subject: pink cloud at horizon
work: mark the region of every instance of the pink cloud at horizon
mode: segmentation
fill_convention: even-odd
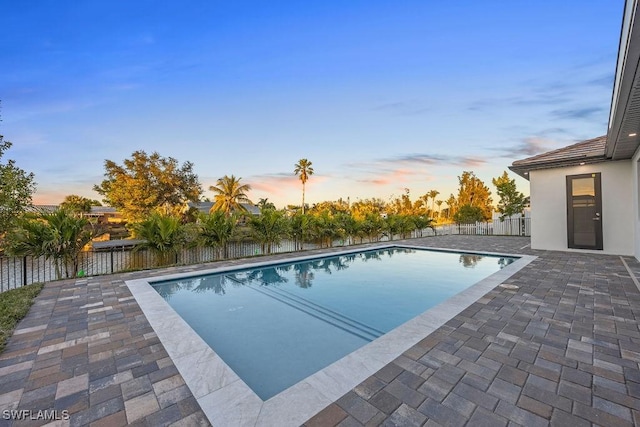
[[[394,169],[396,170],[389,171],[385,173],[381,173],[375,174],[379,177],[371,179],[358,179],[357,181],[359,182],[372,184],[376,186],[386,186],[393,183],[398,184],[405,183],[409,182],[409,177],[414,176],[419,174],[418,172],[407,169]]]

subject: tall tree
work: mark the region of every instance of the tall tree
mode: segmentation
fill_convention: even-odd
[[[470,224],[482,221],[486,219],[481,208],[477,206],[473,206],[466,204],[459,207],[453,217],[455,222],[459,224]]]
[[[444,202],[443,200],[438,200],[435,202],[438,207],[438,218],[440,218],[441,211],[441,207]]]
[[[446,201],[448,207],[447,208],[447,219],[451,219],[456,212],[458,205],[457,201],[454,195],[450,194],[449,198]]]
[[[202,193],[202,189],[197,176],[193,171],[193,163],[185,162],[181,167],[176,159],[161,157],[156,151],[149,156],[144,150],[134,151],[131,158],[125,160],[123,165],[119,165],[110,160],[105,160],[105,178],[100,185],[95,185],[94,190],[104,196],[104,202],[120,211],[123,216],[127,221],[134,222],[141,221],[153,211],[161,210],[165,214],[171,213],[175,214],[183,211],[188,201],[197,202]]]
[[[484,182],[475,176],[474,172],[470,171],[464,171],[462,175],[458,177],[459,181],[459,188],[457,200],[457,205],[460,207],[467,205],[480,208],[484,220],[489,220],[492,216],[493,208],[492,204],[491,191],[484,183]]]
[[[28,173],[16,166],[14,160],[7,160],[7,163],[0,163],[0,238],[9,228],[11,222],[17,218],[24,212],[27,207],[31,206],[32,195],[35,190],[34,176],[33,173]],[[12,145],[10,141],[4,141],[3,136],[0,134],[0,160],[4,154]]]
[[[305,185],[309,178],[312,174],[313,176],[314,170],[312,166],[312,162],[304,158],[298,161],[294,166],[295,167],[294,171],[295,175],[299,175],[299,178],[302,183],[303,188],[302,193],[302,212],[304,215],[305,209]]]
[[[498,211],[502,214],[500,219],[503,219],[514,214],[522,213],[526,204],[526,198],[521,192],[517,191],[515,179],[509,179],[508,173],[505,170],[501,177],[492,179],[492,183],[496,187],[497,193],[500,198],[497,207]]]
[[[412,203],[410,195],[410,191],[408,188],[404,188],[405,193],[400,196],[390,200],[386,207],[387,213],[395,214],[410,215],[417,211],[421,209],[422,205],[422,200],[418,203]]]
[[[345,213],[349,212],[349,206],[342,201],[338,200],[339,201],[326,201],[314,204],[311,208],[308,213],[318,214],[326,211],[333,215],[340,213]]]
[[[229,176],[225,175],[224,177],[218,179],[215,186],[210,186],[209,190],[215,192],[214,203],[211,209],[211,212],[218,211],[222,211],[228,216],[235,212],[246,211],[246,208],[241,203],[251,203],[246,193],[250,191],[251,189],[250,185],[240,183],[241,178],[237,178],[233,175]]]
[[[384,200],[377,198],[371,199],[359,200],[351,204],[350,208],[353,216],[358,220],[364,220],[368,214],[374,214],[380,216],[384,212],[386,207]]]
[[[99,201],[90,199],[82,196],[76,195],[67,195],[64,199],[60,206],[61,209],[64,209],[70,212],[79,214],[90,213],[92,206],[101,206]]]
[[[440,193],[439,191],[435,190],[430,190],[427,194],[430,199],[431,197],[432,202],[431,207],[431,215],[432,217],[436,215],[434,215],[435,209],[434,204],[435,206],[435,199]]]

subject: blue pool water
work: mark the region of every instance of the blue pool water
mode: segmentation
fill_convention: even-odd
[[[511,263],[516,258],[410,249],[393,247],[384,249],[235,271],[172,281],[155,282],[151,284],[171,306],[258,395],[265,400],[312,374]]]

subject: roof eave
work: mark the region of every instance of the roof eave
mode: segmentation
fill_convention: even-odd
[[[575,166],[584,166],[582,165],[601,163],[609,160],[604,156],[591,157],[585,158],[584,157],[578,158],[565,159],[560,161],[546,162],[536,162],[524,164],[513,164],[508,167],[511,171],[528,180],[530,176],[531,171],[566,167]]]
[[[636,18],[638,6],[638,0],[626,0],[621,32],[617,65],[613,89],[605,155],[609,158],[616,160],[631,158],[640,146],[640,122],[637,118],[637,104],[640,100],[640,89],[636,83],[640,83],[639,67],[640,63],[640,20]]]

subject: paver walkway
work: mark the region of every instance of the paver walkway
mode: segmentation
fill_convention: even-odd
[[[508,237],[441,236],[411,240],[412,245],[537,255],[536,260],[350,392],[306,422],[306,426],[397,425],[468,425],[472,426],[535,425],[640,425],[640,294],[624,263],[638,276],[640,265],[634,258],[611,256],[529,250],[529,238]],[[45,425],[47,420],[8,420],[8,415],[37,416],[70,414],[52,425],[149,425],[209,425],[205,417],[123,281],[134,278],[211,268],[210,264],[48,283],[25,319],[21,322],[0,359],[0,425]],[[276,255],[269,258],[282,259],[290,255]],[[216,265],[239,264],[240,260]]]

